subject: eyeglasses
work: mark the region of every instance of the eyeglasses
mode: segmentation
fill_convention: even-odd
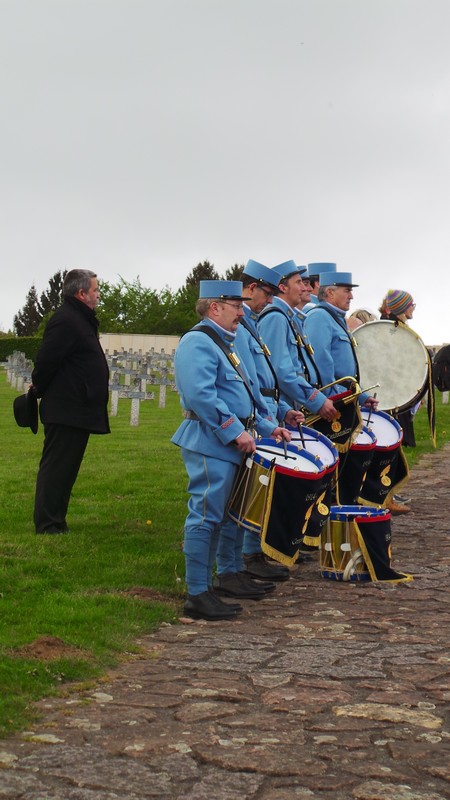
[[[222,304],[226,304],[231,306],[237,310],[242,310],[243,308],[243,303],[238,303],[230,301],[222,300],[219,301]]]
[[[265,288],[264,287],[259,285],[258,288],[265,294],[267,298],[273,298],[274,294],[274,292]]]

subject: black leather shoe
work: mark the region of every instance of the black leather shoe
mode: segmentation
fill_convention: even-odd
[[[289,580],[290,576],[288,568],[280,564],[273,564],[267,561],[263,552],[258,552],[253,554],[243,556],[245,568],[245,572],[254,578],[273,581],[284,581]]]
[[[254,582],[248,582],[243,579],[242,573],[225,573],[227,574],[218,575],[214,578],[213,583],[214,590],[217,594],[232,597],[256,600],[262,599],[265,595],[265,591]]]
[[[213,595],[215,601],[220,607],[231,610],[235,611],[237,613],[241,612],[243,609],[242,605],[238,603],[225,603],[218,595],[213,587],[209,587],[208,591]]]
[[[238,574],[245,585],[249,587],[255,587],[262,591],[266,594],[271,592],[275,590],[276,586],[275,582],[269,581],[264,581],[255,578],[251,576],[246,572],[239,572]]]
[[[194,619],[204,619],[212,621],[235,619],[237,615],[236,610],[230,610],[227,606],[225,609],[225,604],[220,605],[215,601],[217,600],[212,593],[206,591],[198,595],[188,595],[184,607],[184,613],[188,616]]]

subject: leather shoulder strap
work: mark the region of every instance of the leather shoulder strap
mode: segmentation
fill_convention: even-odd
[[[355,365],[356,371],[355,377],[358,383],[360,382],[360,376],[358,360],[356,354],[355,347],[355,343],[347,327],[339,317],[335,314],[328,307],[321,305],[316,305],[314,310],[318,309],[327,312],[338,324],[346,334],[348,338],[352,351],[354,358]]]
[[[260,345],[267,364],[271,372],[274,381],[275,395],[275,399],[278,403],[280,394],[279,390],[279,386],[276,374],[273,366],[270,360],[270,354],[267,347],[259,336],[259,335],[255,333],[251,326],[244,317],[241,319],[240,323],[258,343]]]
[[[253,418],[255,415],[255,411],[256,403],[246,377],[240,365],[240,362],[236,354],[231,351],[217,332],[212,328],[208,326],[199,325],[193,327],[190,331],[195,331],[203,333],[210,337],[213,341],[224,353],[228,360],[242,380],[252,402],[253,410]]]

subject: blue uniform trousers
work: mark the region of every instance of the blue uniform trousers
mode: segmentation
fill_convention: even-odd
[[[182,456],[189,479],[188,490],[190,495],[184,533],[184,552],[186,564],[186,582],[189,595],[199,594],[207,590],[212,584],[212,571],[220,534],[223,527],[225,534],[222,550],[222,558],[227,568],[217,567],[222,572],[236,571],[234,566],[235,558],[236,539],[238,535],[238,526],[226,517],[226,507],[238,467],[234,463],[193,452],[182,448]],[[233,568],[227,569],[232,560]]]

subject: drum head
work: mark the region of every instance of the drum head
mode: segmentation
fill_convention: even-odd
[[[283,443],[277,443],[272,439],[261,439],[258,443],[254,457],[254,461],[268,468],[272,462],[277,467],[290,472],[294,475],[297,473],[310,473],[317,474],[324,471],[324,464],[318,459],[314,458],[313,454],[305,451],[299,452],[296,446],[287,444],[285,453]]]
[[[384,412],[371,412],[370,410],[362,408],[361,411],[362,418],[376,438],[376,447],[381,449],[395,446],[401,443],[403,436],[401,427],[395,419]]]
[[[351,333],[357,344],[356,352],[360,373],[360,384],[362,389],[379,384],[376,390],[379,410],[402,410],[412,406],[423,395],[428,375],[428,353],[421,339],[410,329],[403,325],[397,325],[391,320],[378,320],[364,324]]]
[[[338,461],[338,453],[331,441],[322,434],[309,427],[302,426],[303,438],[299,431],[291,430],[292,437],[291,444],[299,446],[299,453],[305,451],[312,453],[316,457],[327,467],[333,466]]]

